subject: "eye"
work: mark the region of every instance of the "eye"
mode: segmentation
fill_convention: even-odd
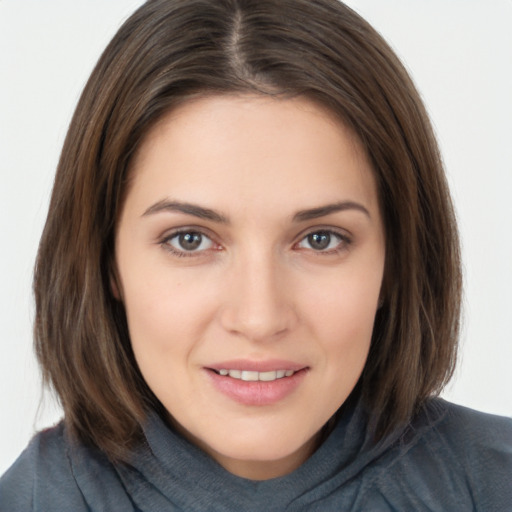
[[[307,234],[297,245],[298,248],[312,250],[318,252],[335,252],[342,249],[346,245],[347,245],[351,242],[347,237],[333,231],[327,230],[320,230]]]
[[[192,253],[196,253],[208,250],[214,247],[214,242],[206,235],[200,232],[190,230],[192,231],[182,231],[171,235],[165,238],[162,243],[167,248],[173,252],[181,256],[185,256]]]

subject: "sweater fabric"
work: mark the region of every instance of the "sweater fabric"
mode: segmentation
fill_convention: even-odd
[[[436,398],[428,401],[408,425],[377,443],[373,442],[366,415],[361,406],[343,411],[333,430],[314,454],[301,466],[289,475],[264,481],[253,481],[230,474],[198,448],[173,431],[155,414],[150,415],[144,430],[146,441],[133,452],[130,464],[113,464],[98,450],[78,443],[69,438],[63,423],[38,434],[0,481],[0,512],[84,512],[245,511],[249,512],[306,511],[310,512],[351,511],[465,511],[500,512],[512,511],[512,420],[477,412]]]

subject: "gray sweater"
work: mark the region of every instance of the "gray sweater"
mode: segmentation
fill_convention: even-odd
[[[99,451],[70,441],[63,424],[39,433],[0,481],[0,512],[45,511],[60,512],[201,511],[271,512],[276,511],[416,511],[512,511],[512,420],[476,412],[438,399],[430,400],[409,425],[377,444],[372,442],[365,415],[360,407],[345,411],[329,436],[311,458],[295,471],[287,476],[260,482],[239,478],[227,472],[203,452],[172,431],[155,414],[149,417],[145,430],[147,443],[135,450],[130,465],[112,465]]]

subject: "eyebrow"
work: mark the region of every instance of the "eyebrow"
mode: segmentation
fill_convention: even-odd
[[[223,215],[211,209],[192,204],[190,203],[175,201],[164,199],[154,204],[145,211],[142,216],[146,216],[162,212],[178,212],[219,223],[228,224],[229,220]]]
[[[146,216],[163,212],[178,212],[219,223],[224,224],[229,224],[229,219],[225,216],[211,209],[203,207],[190,203],[164,199],[151,206],[144,212],[142,216]],[[343,201],[309,209],[301,210],[294,214],[292,220],[296,223],[323,217],[333,213],[349,210],[355,210],[364,213],[367,217],[371,218],[369,212],[364,206],[359,203],[351,201]]]
[[[298,222],[310,220],[322,217],[337,212],[349,210],[354,210],[362,212],[369,218],[371,218],[369,211],[364,206],[359,203],[351,201],[342,201],[315,208],[303,210],[296,213],[293,217],[293,221]]]

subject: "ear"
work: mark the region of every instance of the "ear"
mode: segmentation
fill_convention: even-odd
[[[116,281],[111,275],[110,280],[110,286],[111,292],[115,299],[118,299],[116,300],[121,301],[121,295]]]
[[[115,299],[122,302],[123,301],[122,288],[120,285],[120,282],[116,264],[113,261],[110,265],[109,277],[110,275],[109,283],[111,292]]]
[[[386,260],[380,289],[379,294],[377,306],[377,310],[379,310],[383,307],[385,303],[389,301],[391,292],[396,284],[390,277],[391,273],[389,270],[388,261],[386,257]]]

